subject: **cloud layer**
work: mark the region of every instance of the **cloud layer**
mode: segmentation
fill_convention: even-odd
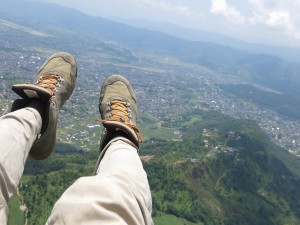
[[[235,8],[227,4],[226,0],[211,0],[211,7],[210,11],[212,14],[219,15],[223,16],[231,22],[234,23],[240,24],[244,24],[245,23],[245,19],[239,11]]]
[[[294,42],[300,41],[300,31],[299,20],[300,18],[296,12],[300,7],[300,1],[293,1],[289,0],[285,1],[275,0],[272,1],[268,0],[250,0],[244,5],[251,9],[250,13],[245,10],[245,7],[241,7],[238,9],[233,6],[228,4],[227,0],[211,0],[211,7],[210,12],[217,16],[222,16],[229,23],[234,24],[238,24],[249,31],[262,31],[261,35],[273,34],[275,36],[269,39],[278,39],[285,38]],[[267,37],[262,37],[263,40]]]

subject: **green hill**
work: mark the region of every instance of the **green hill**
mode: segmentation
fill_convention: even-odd
[[[222,85],[221,87],[226,91],[239,97],[244,99],[249,100],[257,104],[275,111],[283,116],[298,120],[300,119],[300,97],[298,96],[289,95],[268,91],[263,90],[258,88],[251,85]]]
[[[165,142],[161,147],[161,151],[165,152],[164,157],[157,157],[144,165],[148,173],[153,193],[154,205],[157,210],[185,218],[193,222],[201,222],[208,224],[298,224],[300,219],[299,202],[300,192],[297,188],[300,184],[299,174],[300,170],[299,161],[270,142],[255,123],[251,121],[236,120],[216,113],[204,113],[202,122],[195,123],[186,134],[182,142],[176,145],[170,144],[167,148]]]

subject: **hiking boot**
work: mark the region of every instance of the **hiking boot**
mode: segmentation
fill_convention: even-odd
[[[77,66],[74,57],[68,53],[64,52],[58,52],[50,57],[40,68],[33,84],[30,83],[13,85],[12,90],[25,100],[25,105],[27,100],[37,99],[45,104],[45,112],[42,116],[43,121],[42,126],[41,133],[38,139],[34,142],[29,154],[32,158],[40,160],[48,157],[52,152],[54,148],[56,137],[56,130],[58,118],[58,114],[60,109],[70,96],[74,90],[77,77]],[[22,107],[22,104],[16,104],[15,109]]]
[[[100,148],[101,152],[109,142],[113,139],[117,137],[122,137],[123,140],[134,147],[138,150],[139,148],[139,143],[142,142],[142,137],[136,124],[137,114],[137,110],[136,99],[135,94],[132,87],[127,79],[119,75],[112,75],[105,80],[102,87],[100,94],[99,105],[99,109],[102,119],[102,123],[104,127],[102,134]]]

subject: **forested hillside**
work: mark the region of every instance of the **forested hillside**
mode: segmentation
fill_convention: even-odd
[[[299,188],[300,182],[300,165],[298,159],[290,155],[280,156],[284,152],[272,143],[261,131],[257,124],[248,120],[238,120],[213,112],[196,112],[202,116],[202,120],[186,126],[182,142],[165,141],[156,138],[146,141],[141,149],[141,157],[149,178],[153,199],[154,220],[158,222],[164,218],[166,214],[175,216],[197,224],[250,224],[264,225],[269,224],[298,224],[300,220],[300,192]],[[19,188],[22,200],[27,206],[27,217],[30,224],[43,224],[48,216],[54,203],[68,186],[79,177],[92,174],[97,156],[97,152],[74,151],[73,147],[59,144],[54,155],[45,161],[29,161],[26,166],[25,175]],[[12,209],[12,214],[16,213],[16,208]]]

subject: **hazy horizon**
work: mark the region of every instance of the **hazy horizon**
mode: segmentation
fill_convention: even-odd
[[[116,18],[129,20],[134,19],[140,19],[157,22],[165,22],[175,24],[187,28],[203,30],[210,32],[223,34],[249,42],[275,45],[300,46],[300,17],[297,12],[300,11],[300,0],[293,1],[291,0],[282,1],[276,0],[247,0],[243,2],[235,0],[208,0],[197,2],[190,0],[183,1],[175,0],[129,0],[125,1],[117,0],[87,0],[83,2],[79,0],[44,0],[42,1],[54,3],[76,9],[87,14],[94,16],[99,16],[107,18]]]

